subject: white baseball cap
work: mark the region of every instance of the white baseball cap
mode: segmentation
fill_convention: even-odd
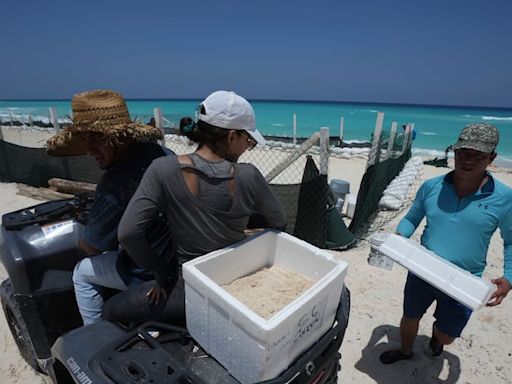
[[[219,90],[212,93],[199,105],[204,108],[199,108],[198,115],[198,119],[206,123],[220,128],[238,130],[246,130],[256,142],[261,145],[265,145],[266,141],[261,134],[256,128],[254,110],[247,100],[232,91]]]

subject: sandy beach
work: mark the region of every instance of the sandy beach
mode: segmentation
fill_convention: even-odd
[[[342,346],[342,366],[339,383],[352,383],[511,383],[512,373],[512,356],[510,320],[512,312],[512,297],[507,297],[501,305],[493,308],[484,308],[474,313],[461,338],[447,348],[441,358],[433,361],[424,355],[423,348],[431,333],[433,307],[429,310],[421,324],[412,360],[384,367],[377,358],[385,350],[398,346],[398,325],[402,313],[401,309],[406,270],[396,264],[390,272],[367,264],[369,245],[363,244],[357,248],[342,252],[332,252],[339,258],[348,262],[350,268],[345,282],[351,292],[352,301],[349,324]],[[0,315],[0,337],[2,356],[0,363],[0,382],[24,384],[45,383],[45,377],[34,372],[22,359],[19,354],[3,315]],[[357,191],[367,162],[361,158],[343,159],[331,157],[329,167],[329,177],[350,181],[351,191]],[[19,188],[13,183],[0,183],[0,214],[41,202],[17,194]],[[487,268],[483,276],[488,279],[503,275],[503,245],[500,235],[496,232],[489,247]],[[495,177],[512,187],[512,175],[509,171],[495,168]],[[424,166],[423,179],[446,173],[449,169]],[[5,270],[0,265],[0,280],[7,277]],[[389,231],[393,230],[400,216],[389,226]],[[418,230],[413,237],[418,240],[422,230]]]

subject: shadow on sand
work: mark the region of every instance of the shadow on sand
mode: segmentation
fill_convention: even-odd
[[[396,349],[400,347],[399,328],[391,325],[383,325],[374,329],[367,345],[363,350],[361,359],[355,364],[355,368],[371,377],[379,384],[434,383],[454,384],[459,379],[461,370],[460,359],[456,356],[446,351],[438,358],[430,358],[425,355],[424,348],[430,338],[426,336],[417,336],[413,351],[414,355],[410,360],[402,361],[389,365],[382,364],[379,359],[380,354],[391,349]]]

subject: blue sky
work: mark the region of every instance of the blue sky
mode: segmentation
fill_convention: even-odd
[[[109,88],[119,91],[129,98],[202,98],[215,89],[231,89],[250,99],[320,100],[512,107],[512,2],[507,0],[423,0],[353,1],[339,0],[281,1],[277,0],[229,1],[129,1],[108,0],[72,1],[2,0],[0,30],[0,99],[69,98],[76,92],[99,88]]]

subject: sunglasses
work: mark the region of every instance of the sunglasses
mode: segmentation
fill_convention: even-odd
[[[470,159],[477,162],[481,162],[489,159],[489,154],[477,152],[478,151],[469,151],[464,149],[460,149],[455,151],[455,156],[461,159]]]
[[[243,136],[247,141],[248,147],[247,149],[250,151],[250,150],[254,149],[257,144],[257,142],[245,131],[239,131],[239,134]]]

